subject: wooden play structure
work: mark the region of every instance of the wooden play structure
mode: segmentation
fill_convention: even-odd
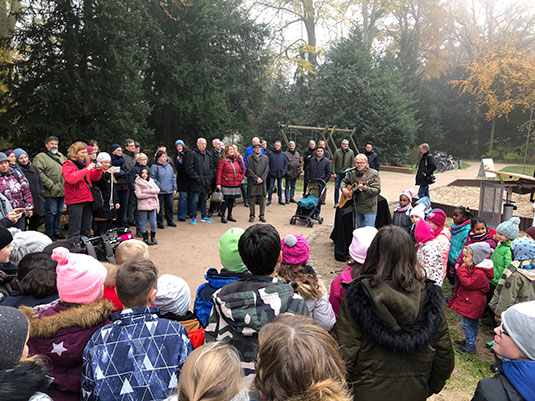
[[[350,129],[344,129],[333,126],[318,127],[294,125],[288,123],[286,124],[279,124],[280,130],[280,138],[288,145],[290,140],[288,136],[296,135],[302,131],[315,133],[320,139],[325,141],[327,149],[331,154],[341,145],[336,142],[334,136],[339,133],[345,134],[345,136],[350,142],[352,149],[358,153],[358,149],[355,138],[356,132],[356,128]]]

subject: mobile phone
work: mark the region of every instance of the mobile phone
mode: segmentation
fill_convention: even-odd
[[[24,212],[26,210],[23,208],[16,208],[12,211],[17,214]]]

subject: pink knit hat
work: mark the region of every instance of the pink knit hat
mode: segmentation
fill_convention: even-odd
[[[290,234],[285,237],[281,242],[282,254],[282,259],[283,263],[293,265],[299,265],[305,262],[309,259],[310,254],[310,250],[309,245],[306,239],[299,235],[294,235]]]
[[[405,189],[400,195],[406,196],[409,200],[410,201],[412,202],[412,199],[414,195],[414,191],[411,187],[411,189]]]
[[[59,247],[52,250],[52,259],[57,262],[56,273],[57,271],[57,288],[60,299],[64,302],[80,304],[86,304],[97,300],[103,288],[103,285],[107,275],[107,270],[99,261],[88,255],[71,253],[65,247]]]
[[[428,222],[422,219],[421,219],[416,226],[415,231],[415,237],[416,241],[420,244],[424,244],[428,242],[433,240],[435,237],[433,230]]]
[[[375,227],[367,226],[365,227],[358,228],[353,231],[353,238],[349,250],[350,257],[355,261],[361,264],[365,263],[367,252],[375,236],[378,231]]]

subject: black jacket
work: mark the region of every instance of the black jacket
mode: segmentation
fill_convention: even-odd
[[[209,152],[205,150],[202,154],[197,148],[190,152],[190,153],[186,159],[186,171],[190,179],[190,188],[191,192],[205,193],[209,193],[211,188],[211,183],[213,175],[212,157]]]
[[[0,399],[14,401],[28,401],[36,392],[45,392],[49,384],[50,380],[47,376],[43,366],[34,361],[26,361],[18,364],[11,369],[0,369]]]
[[[113,189],[113,195],[111,199],[113,203],[113,209],[110,204],[111,186],[111,180],[113,179],[109,173],[106,172],[102,174],[101,179],[95,182],[94,181],[94,185],[99,188],[102,194],[103,202],[103,206],[101,209],[93,211],[93,217],[99,220],[106,219],[104,220],[112,219],[116,219],[117,215],[117,212],[115,208],[115,204],[119,203],[119,200],[115,182]]]
[[[307,169],[308,165],[310,161],[315,155],[316,149],[312,149],[309,147],[304,151],[303,156],[303,160],[305,173],[308,174]]]
[[[479,381],[472,401],[525,401],[513,386],[502,371],[492,377],[485,379]]]
[[[43,185],[39,171],[37,167],[30,163],[25,166],[20,166],[21,170],[23,173],[29,184],[34,206],[34,214],[42,217],[45,213],[44,206],[44,190]]]
[[[323,179],[327,184],[332,174],[332,170],[330,161],[325,156],[318,160],[317,157],[312,157],[307,167],[308,169],[307,179],[310,181],[313,181],[317,179]]]
[[[368,163],[371,168],[377,170],[375,171],[379,171],[380,167],[379,157],[377,153],[373,150],[371,152],[367,152],[366,150],[365,155],[366,155],[368,159]]]
[[[416,176],[416,185],[430,185],[429,178],[437,168],[435,160],[429,152],[422,155],[420,159]]]
[[[177,189],[178,192],[190,192],[190,179],[186,171],[187,159],[191,153],[190,151],[186,151],[182,152],[175,154],[173,161],[176,173]]]

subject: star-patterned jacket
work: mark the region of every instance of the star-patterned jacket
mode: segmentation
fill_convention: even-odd
[[[21,307],[30,321],[30,337],[28,343],[30,356],[38,354],[44,356],[48,363],[53,381],[47,392],[54,400],[68,401],[73,400],[80,400],[80,388],[82,361],[82,354],[87,343],[96,330],[109,323],[109,317],[113,309],[112,304],[106,300],[102,300],[85,305],[69,307],[59,303],[37,314],[34,309],[27,307]]]
[[[126,309],[112,314],[112,324],[103,327],[94,334],[88,343],[83,355],[82,382],[82,400],[163,400],[175,393],[180,372],[187,356],[194,350],[185,328],[178,322],[158,317],[159,307],[142,307],[140,308]]]

